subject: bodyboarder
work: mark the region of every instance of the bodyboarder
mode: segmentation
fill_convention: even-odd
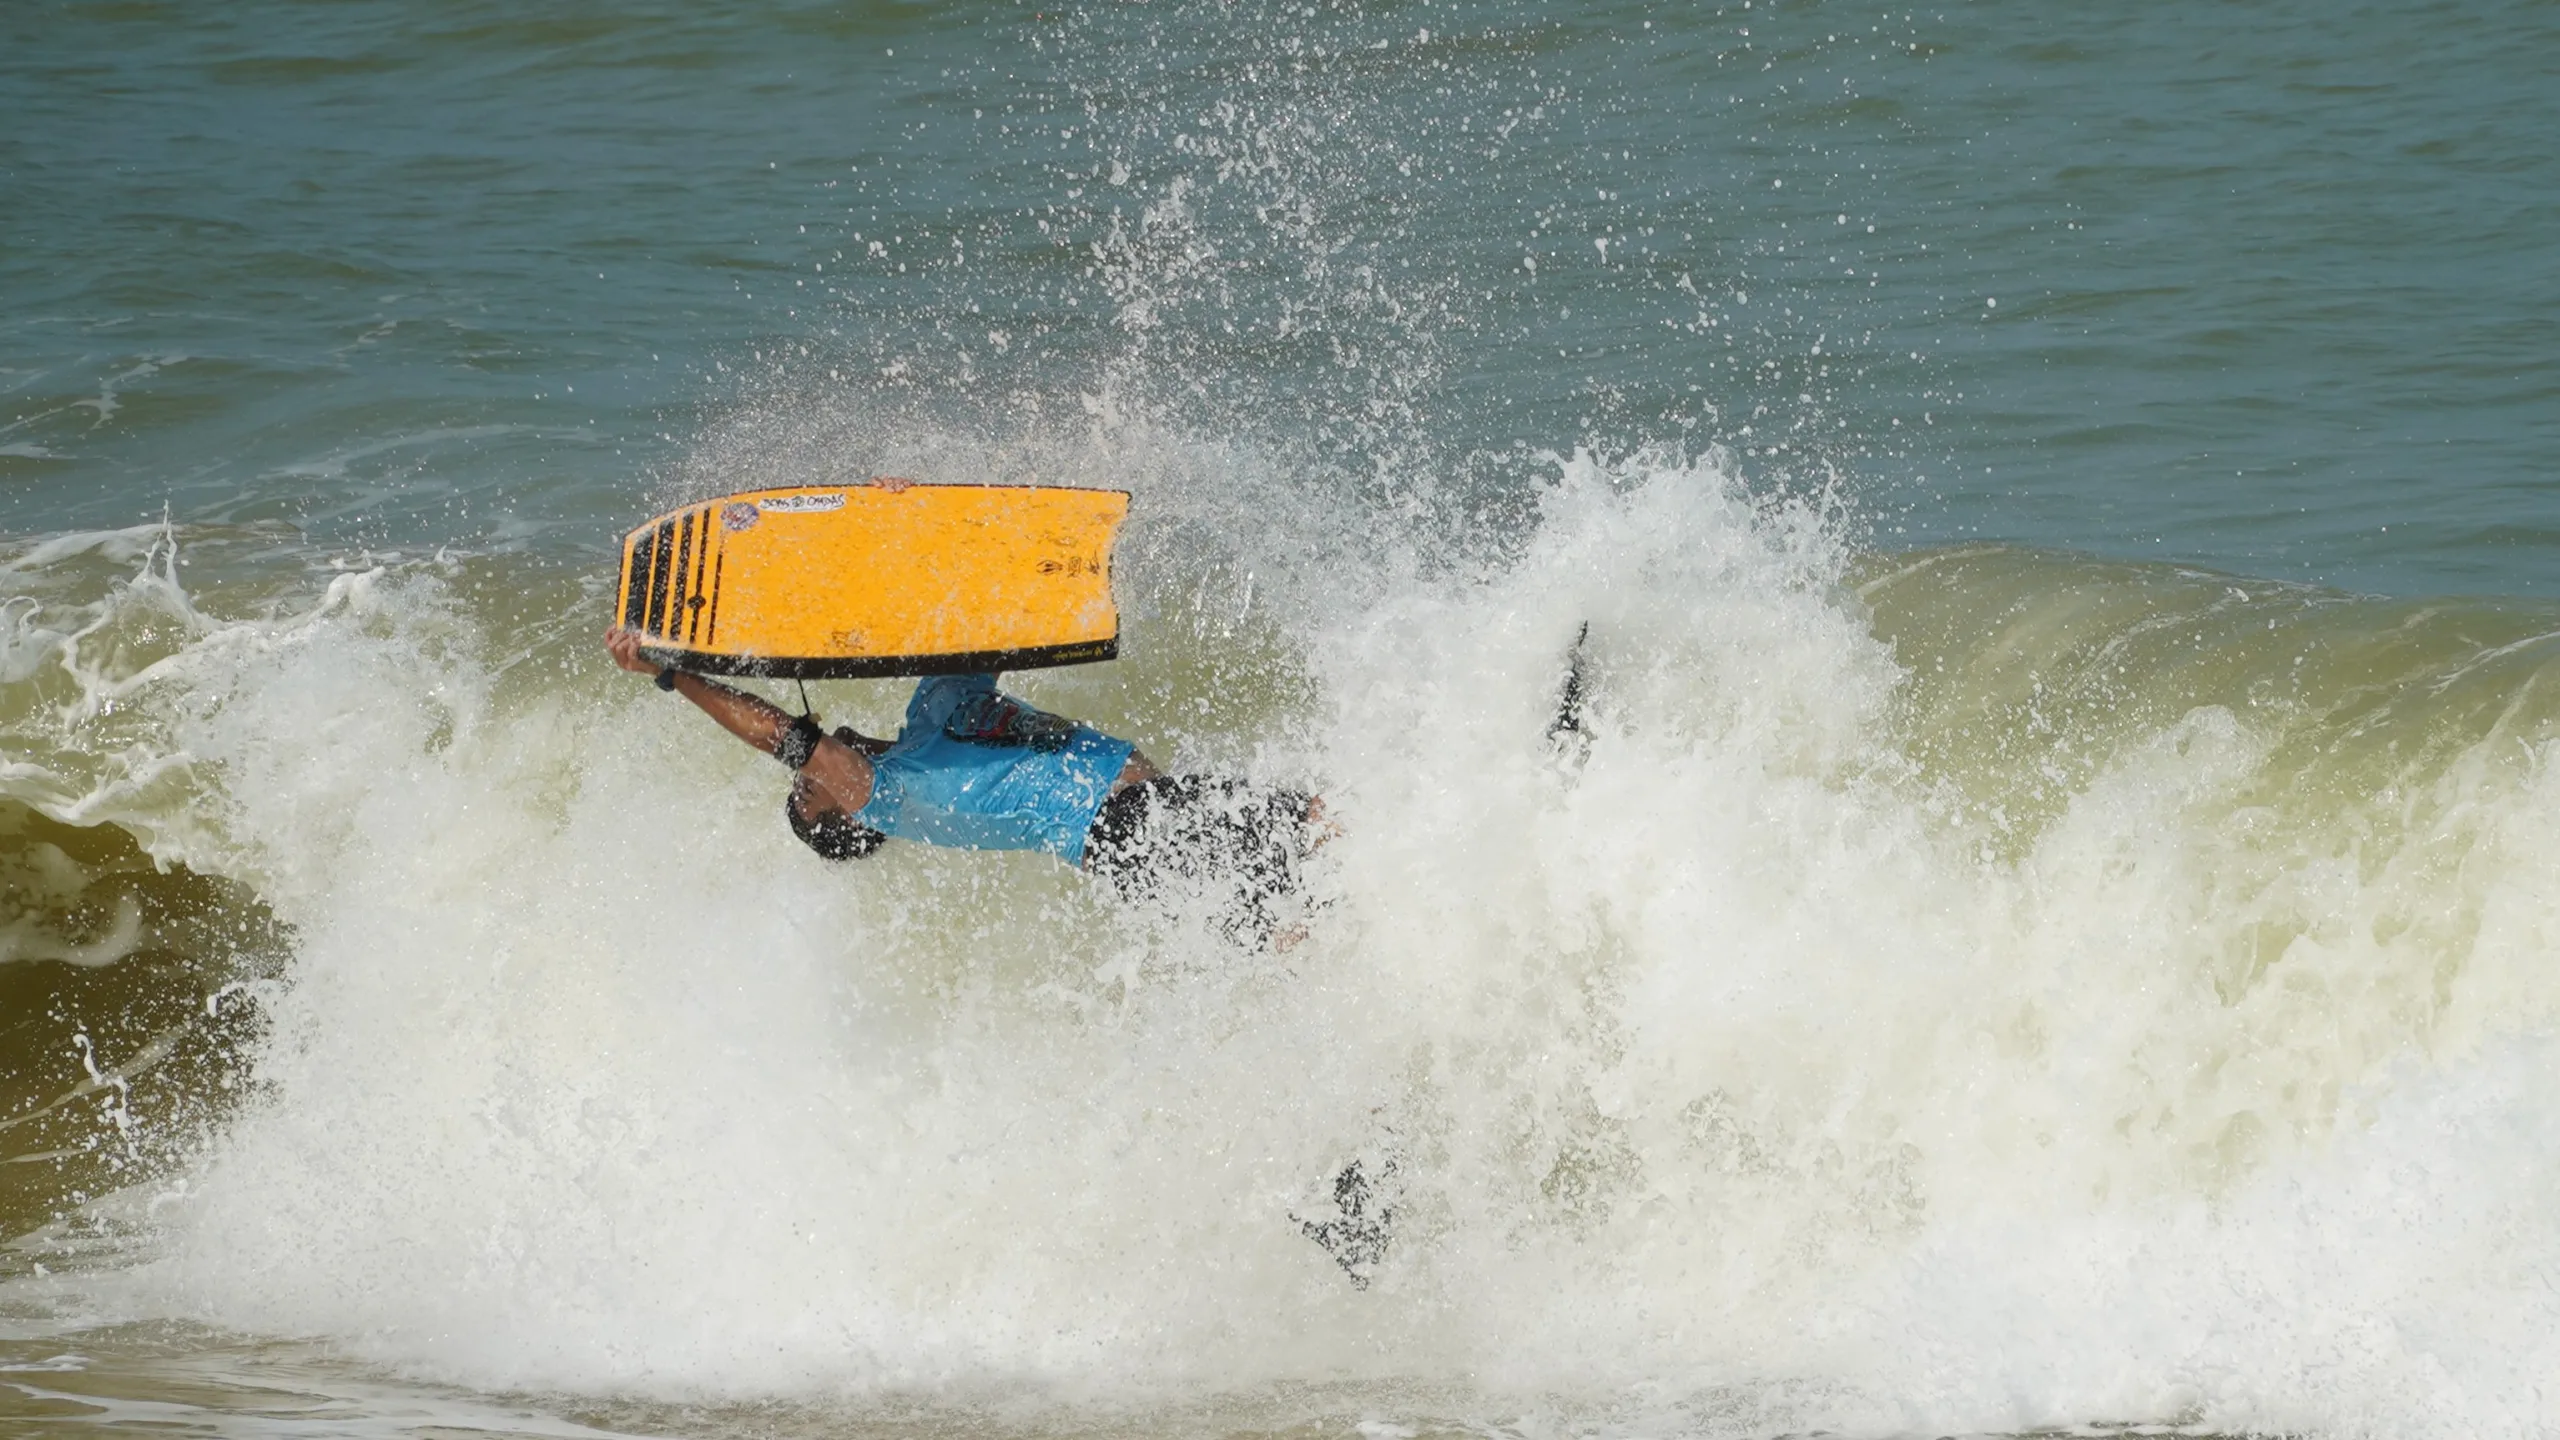
[[[812,851],[834,862],[866,858],[891,838],[964,849],[1041,851],[1108,883],[1126,901],[1161,902],[1189,887],[1213,892],[1216,925],[1231,939],[1255,949],[1290,942],[1279,904],[1298,888],[1300,863],[1330,832],[1317,796],[1225,777],[1164,774],[1129,742],[1031,706],[999,690],[992,674],[934,676],[919,680],[896,738],[873,739],[844,726],[828,733],[812,715],[793,716],[759,696],[643,658],[639,632],[616,626],[604,638],[613,661],[693,703],[741,741],[781,761],[794,775],[784,808],[790,828]]]

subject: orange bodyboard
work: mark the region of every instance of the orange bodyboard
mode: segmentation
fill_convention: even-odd
[[[1130,501],[1126,492],[1064,487],[915,484],[899,492],[859,483],[750,490],[670,511],[629,533],[623,544],[618,607],[623,623],[643,635],[642,654],[654,662],[697,673],[817,678],[944,674],[1053,666],[1111,659],[1117,655],[1118,617],[1110,586],[1111,548]]]

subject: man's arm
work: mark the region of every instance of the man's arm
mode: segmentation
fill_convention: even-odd
[[[761,752],[779,757],[785,740],[795,726],[795,718],[761,698],[687,672],[673,673],[674,689],[735,736]],[[868,802],[874,782],[869,754],[825,735],[818,739],[800,772],[821,792],[821,797],[850,814]],[[639,655],[642,638],[635,630],[616,626],[606,632],[605,645],[618,667],[637,673],[656,675],[660,668]]]

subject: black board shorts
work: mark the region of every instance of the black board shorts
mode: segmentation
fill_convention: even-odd
[[[1313,844],[1307,819],[1312,797],[1305,793],[1221,777],[1173,774],[1126,786],[1105,800],[1087,834],[1084,870],[1110,883],[1124,900],[1170,909],[1196,902],[1207,909],[1215,926],[1231,940],[1258,950],[1269,945],[1300,882],[1300,865]]]

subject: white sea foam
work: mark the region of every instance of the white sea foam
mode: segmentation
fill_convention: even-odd
[[[2128,1421],[2400,1435],[2530,1433],[2549,1426],[2559,1262],[2548,939],[2557,930],[2551,767],[2484,758],[2403,780],[2422,838],[2388,841],[2353,806],[2325,833],[2271,824],[2253,784],[2275,761],[2248,718],[2206,705],[2118,750],[2017,848],[1977,831],[1907,745],[1904,674],[1842,582],[1848,558],[1815,505],[1754,501],[1716,463],[1560,461],[1537,535],[1504,563],[1411,579],[1381,544],[1362,583],[1267,575],[1288,608],[1258,612],[1314,699],[1239,702],[1276,719],[1248,744],[1218,726],[1170,563],[1137,566],[1130,655],[1113,674],[1024,678],[1130,720],[1152,750],[1319,782],[1346,827],[1319,867],[1325,908],[1305,945],[1267,957],[1121,913],[1048,861],[896,849],[848,870],[799,852],[778,822],[779,777],[683,707],[594,663],[549,698],[502,703],[474,667],[474,620],[431,578],[402,579],[199,670],[174,734],[216,790],[229,858],[300,935],[251,1104],[205,1161],[156,1198],[157,1258],[95,1282],[97,1305],[298,1336],[467,1385],[673,1396],[920,1395],[957,1406],[1014,1395],[1160,1406],[1309,1380],[1431,1386],[1411,1420],[1710,1433],[1818,1426],[1867,1434]],[[1350,1155],[1397,1158],[1398,1231],[1373,1288],[1355,1291],[1295,1226]],[[1134,467],[1168,488],[1141,501],[1272,563],[1267,518],[1196,494],[1209,461]],[[1587,620],[1591,746],[1579,761],[1545,741],[1566,647]]]

